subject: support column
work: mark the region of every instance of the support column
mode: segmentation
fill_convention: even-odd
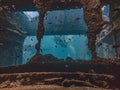
[[[38,29],[36,35],[37,33],[37,39],[38,41],[35,47],[37,51],[36,54],[39,54],[41,49],[40,50],[41,39],[43,38],[44,32],[45,31],[44,28],[44,17],[46,12],[43,7],[41,10],[40,8],[39,15],[40,13],[39,20]]]
[[[96,33],[95,32],[91,32],[89,33],[88,34],[88,47],[90,50],[92,55],[92,59],[95,59],[97,57],[96,46]]]
[[[86,23],[88,27],[88,46],[91,51],[92,57],[92,59],[96,59],[97,58],[96,47],[96,35],[99,34],[102,29],[102,27],[106,22],[103,21],[102,17],[101,2],[98,0],[88,0],[86,1],[82,0],[82,3],[84,11],[84,16]]]
[[[35,46],[37,52],[35,53],[38,54],[39,54],[41,49],[40,50],[41,40],[43,38],[44,32],[44,17],[46,12],[45,3],[44,3],[39,0],[35,0],[33,1],[35,5],[35,6],[38,10],[39,14],[39,19],[38,28],[36,33],[36,37],[38,41],[36,45]]]

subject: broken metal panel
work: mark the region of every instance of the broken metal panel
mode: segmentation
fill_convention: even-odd
[[[117,55],[113,56],[118,58],[120,56],[119,53],[120,52],[119,49],[119,44],[117,43],[120,43],[120,35],[119,37],[120,33],[120,4],[119,0],[115,0],[113,3],[112,1],[108,4],[110,4],[110,22],[107,26],[106,24],[107,27],[103,28],[106,30],[103,37],[102,36],[100,41],[103,42],[104,42],[113,46],[112,48],[111,46],[111,49],[115,49],[115,54]],[[103,29],[101,33],[105,31]]]
[[[12,13],[14,12],[6,11],[5,11],[3,7],[0,6],[1,9],[2,7],[2,10],[0,12],[0,66],[4,66],[15,65],[22,64],[22,48],[24,47],[22,47],[24,40],[25,36],[25,32],[24,34],[23,32],[19,27],[18,23],[16,21],[16,17],[13,15],[16,15]]]

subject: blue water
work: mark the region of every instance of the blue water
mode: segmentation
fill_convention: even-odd
[[[41,43],[41,50],[42,48],[41,53],[44,54],[51,54],[56,57],[60,59],[66,59],[68,57],[72,57],[70,58],[77,59],[88,60],[92,57],[91,56],[90,52],[87,46],[87,44],[88,40],[86,35],[64,35],[62,36],[58,35],[56,36],[44,36]],[[24,50],[23,48],[24,55],[23,53],[23,59],[24,59],[23,61],[25,62],[36,53],[36,51],[34,47],[34,46],[37,41],[35,36],[30,36],[32,37],[27,37],[25,40],[25,42],[23,46]]]

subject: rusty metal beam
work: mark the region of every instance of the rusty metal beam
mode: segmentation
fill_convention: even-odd
[[[1,0],[0,3],[0,5],[5,6],[9,6],[9,8],[14,9],[16,11],[36,11],[35,4],[33,2],[36,0]],[[64,0],[43,0],[45,1],[41,0],[41,2],[45,2],[52,1],[52,3],[49,9],[50,10],[59,10],[70,9],[81,8],[82,6],[82,4],[78,2],[83,0],[67,0],[68,3],[64,3]],[[101,5],[105,5],[110,3],[112,1],[106,0],[99,0],[101,1]],[[72,2],[69,2],[70,1]]]

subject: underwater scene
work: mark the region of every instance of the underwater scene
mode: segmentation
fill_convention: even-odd
[[[120,1],[118,0],[64,0],[0,0],[0,90],[6,90],[10,89],[15,90],[68,90],[120,90],[120,28]]]

